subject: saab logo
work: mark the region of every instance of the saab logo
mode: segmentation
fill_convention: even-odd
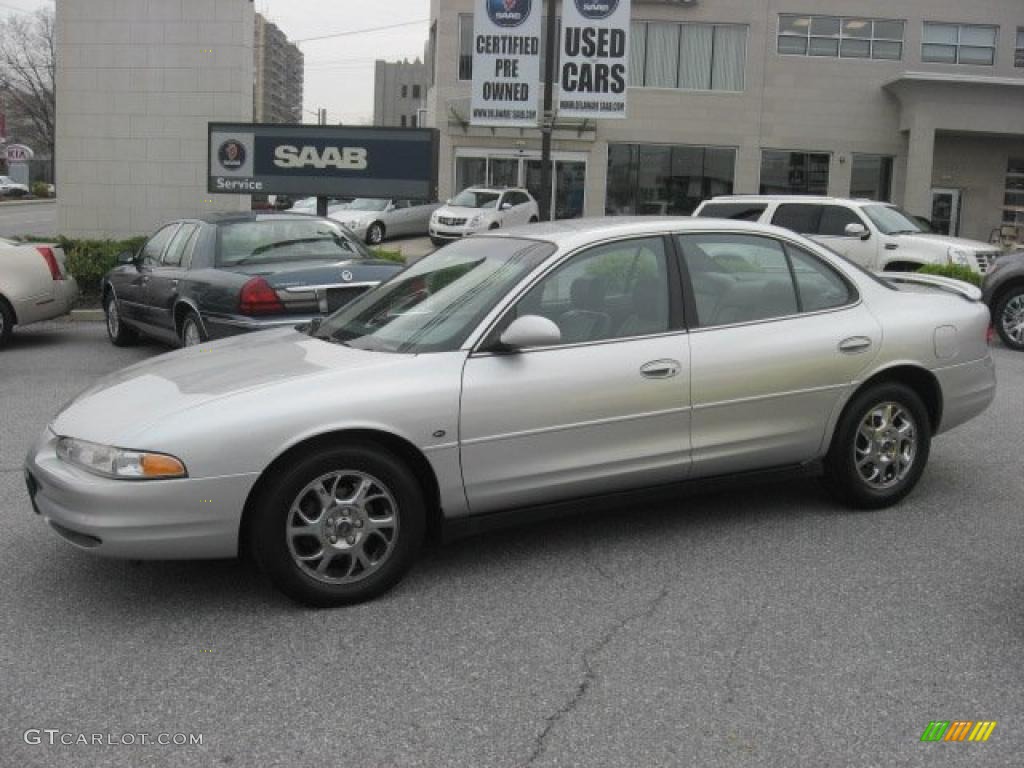
[[[594,20],[607,18],[615,12],[619,4],[619,0],[575,0],[576,7],[581,15],[588,19]]]
[[[936,742],[940,741],[955,742],[969,741],[974,742],[984,742],[988,740],[996,725],[997,721],[931,721],[925,729],[920,739],[923,742]]]
[[[330,167],[342,170],[365,170],[368,166],[367,149],[359,147],[326,147],[321,151],[311,145],[300,148],[289,145],[276,146],[274,165],[280,168],[292,169],[307,168],[325,169]]]
[[[218,159],[222,167],[228,170],[234,170],[240,168],[245,164],[246,156],[246,150],[244,145],[237,140],[231,139],[223,143],[220,147],[218,153]]]
[[[487,0],[486,8],[489,17],[497,26],[510,27],[519,26],[529,18],[532,7],[532,0]]]

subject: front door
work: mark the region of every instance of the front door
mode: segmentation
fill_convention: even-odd
[[[134,267],[125,271],[124,277],[115,283],[115,289],[122,317],[133,322],[141,324],[149,324],[149,315],[146,305],[148,285],[154,268],[160,264],[164,252],[179,227],[179,223],[175,222],[163,227],[148,240],[139,253]]]
[[[664,238],[655,237],[620,241],[591,248],[572,257],[529,290],[497,327],[503,328],[516,317],[535,314],[552,319],[563,333],[560,345],[527,349],[510,354],[475,353],[467,361],[463,376],[460,434],[463,477],[469,505],[474,514],[685,479],[689,465],[689,338],[682,326],[675,266],[669,262]]]
[[[931,220],[934,231],[939,234],[950,236],[959,236],[960,230],[961,196],[961,190],[952,188],[933,188],[932,193],[932,203]]]

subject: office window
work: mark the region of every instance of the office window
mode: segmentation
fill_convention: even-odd
[[[417,116],[415,115],[411,115],[409,119],[409,123],[410,127],[417,127]]]
[[[1017,29],[1016,45],[1015,52],[1015,67],[1020,68],[1024,68],[1024,27]]]
[[[745,86],[747,27],[743,25],[683,24],[660,22],[632,22],[631,27],[630,54],[630,85],[634,87],[665,88],[695,90],[741,91]]]
[[[473,42],[473,14],[459,14],[459,43],[458,80],[472,80]]]
[[[893,158],[888,156],[854,154],[852,160],[851,198],[866,198],[879,201],[891,202],[891,186],[893,171]]]
[[[1003,215],[1003,223],[1013,225],[1024,228],[1024,156],[1009,159],[1006,180]]]
[[[418,83],[412,86],[412,97],[415,99],[419,99],[421,96],[421,87]]]
[[[714,196],[732,193],[735,167],[735,150],[730,148],[675,145],[610,144],[606,201],[606,215],[690,215],[703,200]]]
[[[874,19],[866,18],[784,14],[779,17],[777,49],[779,54],[809,56],[893,60],[902,60],[905,22],[898,20]]]
[[[400,91],[400,97],[405,99],[408,95],[408,86],[406,85],[402,85]]]
[[[925,22],[924,27],[922,51],[922,61],[936,63],[982,65],[992,66],[995,62],[996,42],[998,27],[994,26],[971,25]]]
[[[828,190],[830,155],[826,153],[793,152],[765,150],[762,154],[760,194],[801,194],[826,195]]]
[[[430,74],[430,83],[432,87],[436,82],[436,62],[437,40],[437,23],[435,20],[430,27],[428,42],[428,51]]]
[[[400,118],[400,127],[407,127],[407,116],[405,115],[401,115]]]

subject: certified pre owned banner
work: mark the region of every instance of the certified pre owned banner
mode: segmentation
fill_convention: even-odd
[[[538,97],[540,78],[540,42],[542,14],[542,0],[476,0],[473,43],[473,87],[470,123],[477,125],[500,126],[536,126],[538,122]]]
[[[561,74],[558,110],[560,116],[583,118],[625,118],[626,114],[629,54],[629,37],[631,6],[630,0],[563,0],[563,23],[561,43]]]

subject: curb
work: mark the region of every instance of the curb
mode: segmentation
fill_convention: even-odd
[[[52,204],[56,204],[56,198],[45,198],[47,199],[27,200],[15,200],[0,202],[0,210],[9,207],[31,206]]]
[[[71,322],[105,322],[105,316],[102,309],[79,309],[72,310],[68,317]]]

